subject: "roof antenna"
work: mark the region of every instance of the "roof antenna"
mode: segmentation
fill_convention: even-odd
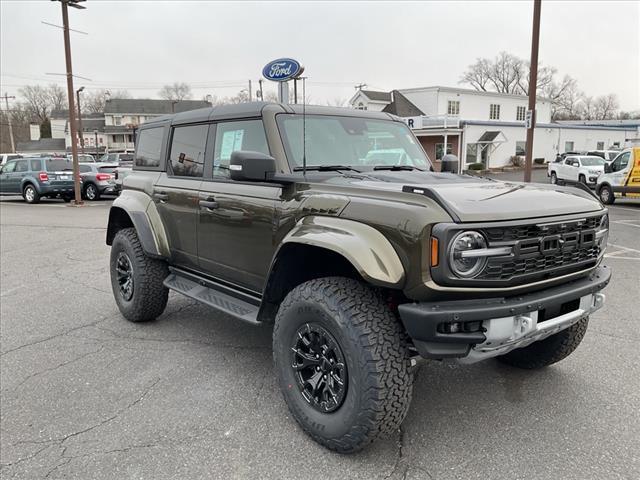
[[[303,119],[303,175],[306,179],[306,77],[302,77],[302,83],[303,97],[302,101]]]

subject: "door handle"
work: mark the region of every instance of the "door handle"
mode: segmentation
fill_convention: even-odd
[[[161,202],[159,203],[163,203],[165,202],[169,199],[169,195],[167,193],[163,192],[155,192],[153,195],[154,200]]]
[[[199,200],[199,205],[201,208],[205,208],[209,210],[211,210],[219,208],[219,203],[210,198],[211,199],[203,200]]]

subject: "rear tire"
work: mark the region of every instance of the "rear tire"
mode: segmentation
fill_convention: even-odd
[[[570,327],[542,340],[523,348],[514,350],[504,355],[497,357],[500,362],[515,367],[525,369],[539,369],[563,360],[575,350],[581,342],[586,332],[588,324],[588,318],[584,318]]]
[[[396,316],[374,290],[351,278],[328,277],[309,281],[298,286],[290,292],[280,306],[275,322],[273,337],[273,350],[275,369],[283,396],[293,416],[307,434],[327,448],[343,453],[357,452],[380,436],[390,434],[398,429],[409,408],[412,391],[412,377],[409,352],[404,331]],[[297,353],[307,349],[306,357]],[[337,375],[342,381],[342,385],[333,378]]]
[[[610,186],[605,184],[601,186],[598,192],[598,196],[603,204],[609,205],[613,204],[615,200],[615,196]]]
[[[87,200],[92,201],[96,201],[100,199],[100,192],[98,188],[93,184],[89,183],[85,186],[84,191],[84,196]]]
[[[36,204],[40,202],[41,197],[36,188],[31,184],[27,184],[23,190],[23,197],[26,202],[30,204]]]
[[[113,241],[110,258],[111,285],[116,302],[123,316],[129,321],[138,322],[153,320],[162,314],[165,309],[168,298],[168,290],[163,283],[169,273],[166,262],[149,257],[144,252],[134,228],[126,228],[117,232]]]

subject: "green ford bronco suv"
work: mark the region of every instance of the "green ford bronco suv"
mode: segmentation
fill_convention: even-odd
[[[381,435],[397,430],[410,407],[413,365],[415,357],[471,363],[494,357],[511,366],[528,369],[544,367],[567,357],[584,337],[589,315],[605,303],[601,291],[610,280],[610,270],[601,264],[608,237],[608,212],[592,194],[577,188],[496,181],[479,177],[433,172],[429,159],[407,126],[398,118],[381,112],[262,103],[249,103],[180,113],[146,122],[139,130],[133,173],[125,178],[122,193],[111,208],[106,241],[111,246],[110,269],[114,297],[124,317],[133,322],[153,320],[164,312],[171,289],[236,318],[255,324],[273,324],[273,358],[278,382],[291,413],[307,433],[322,445],[340,452],[355,452]]]

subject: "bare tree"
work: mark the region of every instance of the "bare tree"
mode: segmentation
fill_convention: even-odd
[[[51,99],[46,88],[39,85],[27,85],[19,90],[20,95],[25,101],[31,116],[41,124],[48,120],[49,114],[51,110]]]
[[[460,83],[467,83],[477,90],[482,91],[487,91],[491,75],[489,70],[490,70],[489,60],[485,59],[477,59],[476,63],[468,67],[467,71],[464,72],[460,80]]]
[[[186,100],[190,99],[192,95],[191,88],[189,85],[183,82],[175,82],[172,84],[163,86],[159,93],[159,96],[164,99],[177,101]]]
[[[47,92],[50,99],[51,105],[51,110],[66,110],[68,107],[68,95],[66,89],[63,88],[56,84],[50,84],[47,88]]]
[[[581,100],[580,118],[586,120],[591,120],[595,119],[595,102],[593,97],[584,95]]]
[[[344,98],[337,97],[332,100],[333,101],[328,101],[326,102],[327,106],[342,107],[346,107],[348,103],[348,100]]]
[[[85,94],[82,99],[81,105],[83,113],[100,113],[104,112],[106,101],[112,98],[123,99],[131,98],[131,94],[126,90],[117,90],[111,91],[104,89],[99,89]]]
[[[615,118],[619,105],[617,98],[615,94],[610,94],[606,95],[603,95],[596,98],[594,107],[595,113],[595,119],[600,120],[611,119]]]

